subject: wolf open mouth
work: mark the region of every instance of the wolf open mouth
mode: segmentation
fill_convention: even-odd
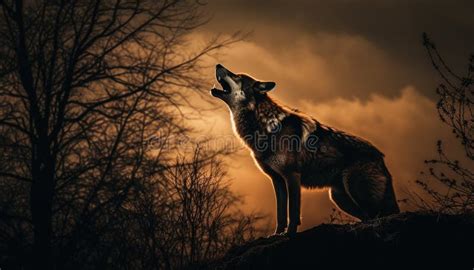
[[[227,76],[226,71],[220,68],[217,68],[216,71],[216,78],[219,83],[222,87],[224,89],[219,89],[214,87],[211,89],[211,93],[214,97],[218,97],[224,95],[222,94],[227,94],[231,92],[231,88],[230,85],[224,78]]]

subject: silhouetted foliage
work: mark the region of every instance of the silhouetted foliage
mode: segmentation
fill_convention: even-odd
[[[169,166],[155,174],[144,177],[137,178],[121,206],[114,211],[108,207],[100,209],[101,215],[81,225],[81,231],[76,233],[79,238],[73,240],[70,253],[73,257],[67,258],[65,268],[94,268],[98,267],[126,269],[160,269],[181,268],[218,257],[230,247],[254,238],[259,232],[255,226],[261,216],[244,214],[237,209],[241,200],[230,191],[225,179],[225,173],[222,169],[220,158],[205,156],[201,150],[197,149],[189,158],[179,157]],[[143,171],[154,170],[155,164],[151,163],[143,165]]]
[[[436,91],[438,97],[437,108],[440,119],[452,132],[464,151],[466,159],[465,164],[449,157],[441,140],[437,144],[438,157],[425,161],[429,171],[422,179],[417,182],[429,196],[429,201],[421,196],[416,196],[415,201],[420,208],[427,210],[433,210],[445,213],[457,213],[472,212],[474,208],[474,119],[474,90],[473,86],[474,54],[470,57],[466,74],[462,75],[457,74],[448,66],[435,45],[426,34],[423,34],[423,44],[427,51],[433,66],[440,76],[442,80]]]
[[[13,265],[38,269],[71,268],[173,268],[214,256],[227,246],[251,237],[254,231],[254,216],[246,216],[231,209],[240,202],[223,183],[223,173],[218,161],[222,151],[202,151],[192,154],[190,162],[175,159],[178,145],[167,139],[185,134],[190,130],[183,124],[179,106],[190,104],[185,91],[203,92],[205,81],[199,72],[203,66],[201,58],[240,39],[238,35],[227,38],[218,37],[190,52],[187,35],[206,21],[198,1],[177,0],[167,1],[130,0],[124,1],[40,1],[0,0],[0,147],[0,261],[4,266]]]

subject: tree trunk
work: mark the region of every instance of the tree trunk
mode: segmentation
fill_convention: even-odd
[[[34,238],[32,260],[31,268],[38,269],[54,269],[52,250],[52,203],[54,191],[54,160],[51,156],[47,148],[47,143],[39,143],[37,147],[32,147],[39,150],[33,155],[32,166],[32,176],[33,182],[31,186],[30,197],[30,207],[34,231]]]

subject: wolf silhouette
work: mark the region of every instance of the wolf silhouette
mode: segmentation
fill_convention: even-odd
[[[364,220],[399,213],[392,182],[392,178],[384,162],[384,154],[366,140],[332,128],[301,112],[281,105],[266,94],[275,87],[275,83],[256,80],[247,74],[235,74],[219,64],[216,67],[216,77],[223,89],[212,88],[211,95],[222,100],[228,105],[235,132],[250,150],[255,161],[262,171],[271,178],[275,192],[277,207],[277,223],[275,234],[286,233],[290,235],[295,234],[300,223],[301,193],[301,186],[308,188],[329,188],[330,199],[343,211],[357,218]]]

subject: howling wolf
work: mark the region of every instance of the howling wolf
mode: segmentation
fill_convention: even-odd
[[[235,74],[219,64],[216,67],[216,77],[223,89],[212,88],[211,95],[224,101],[229,107],[234,130],[250,150],[257,165],[271,178],[274,187],[277,205],[277,223],[275,234],[287,233],[294,236],[300,223],[301,186],[308,188],[330,188],[330,199],[343,211],[362,220],[385,216],[399,212],[392,184],[392,178],[384,162],[384,154],[369,142],[357,137],[324,125],[315,119],[298,111],[282,106],[266,94],[275,87],[275,83],[259,81],[245,74]],[[287,207],[289,201],[289,225],[287,217]]]

